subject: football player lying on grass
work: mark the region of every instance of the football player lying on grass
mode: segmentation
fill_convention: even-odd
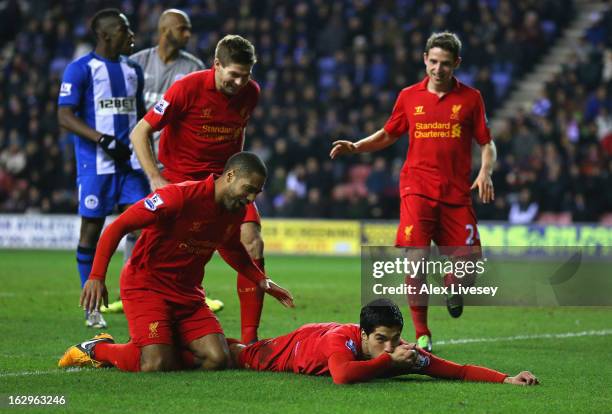
[[[467,381],[493,382],[517,385],[535,385],[539,383],[536,377],[528,371],[522,371],[514,377],[488,368],[472,365],[461,365],[438,357],[412,344],[404,342],[400,337],[403,326],[403,317],[398,307],[391,301],[384,299],[377,299],[361,309],[360,324],[317,323],[307,324],[284,336],[262,340],[247,346],[241,344],[236,340],[228,339],[234,365],[239,368],[263,371],[291,372],[310,375],[331,375],[334,383],[343,384],[368,381],[377,378],[390,377],[407,374],[424,374],[435,378],[456,379]]]

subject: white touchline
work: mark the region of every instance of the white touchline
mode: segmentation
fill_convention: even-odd
[[[593,330],[577,332],[555,333],[527,335],[520,335],[504,337],[474,338],[453,339],[434,341],[435,346],[440,346],[457,345],[473,343],[484,343],[499,342],[514,341],[538,339],[559,339],[594,336],[605,336],[612,335],[612,329],[602,329],[600,330]],[[33,376],[42,375],[48,375],[79,372],[88,372],[95,371],[95,369],[70,368],[63,370],[59,369],[45,370],[13,372],[0,372],[0,378],[7,377]]]
[[[10,377],[29,376],[48,375],[59,374],[72,373],[84,371],[92,371],[95,369],[89,369],[85,370],[78,367],[63,369],[40,370],[32,371],[10,372],[6,372],[0,373],[0,377]]]
[[[504,337],[474,338],[454,339],[435,341],[436,346],[456,345],[472,343],[502,342],[511,341],[515,341],[537,339],[559,339],[580,337],[589,336],[603,336],[612,335],[612,329],[604,329],[600,330],[594,330],[578,332],[556,333],[548,333],[528,335],[520,335]]]

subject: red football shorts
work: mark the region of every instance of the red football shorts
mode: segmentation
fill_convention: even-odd
[[[132,342],[139,347],[155,344],[165,344],[186,346],[195,340],[210,334],[223,334],[223,330],[214,314],[203,301],[193,305],[184,305],[166,301],[161,294],[148,290],[130,290],[127,294],[122,291],[122,300]]]
[[[294,346],[293,333],[287,335],[275,338],[261,340],[257,342],[247,346],[243,349],[239,355],[239,365],[244,368],[260,371],[274,371],[279,372],[286,371],[290,371],[290,361]]]
[[[206,172],[200,176],[196,177],[191,177],[174,172],[167,169],[162,170],[162,176],[167,180],[172,183],[179,183],[184,181],[197,180],[203,180],[208,177],[211,173]],[[255,203],[251,203],[246,206],[246,213],[243,220],[243,223],[254,222],[261,225],[261,219],[257,207]]]
[[[472,246],[477,247],[481,246],[477,226],[476,216],[471,205],[452,205],[418,195],[410,194],[401,198],[400,211],[400,222],[396,237],[396,247],[429,247],[432,240],[440,247]]]

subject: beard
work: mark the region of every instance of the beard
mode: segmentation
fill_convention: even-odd
[[[170,31],[167,35],[167,40],[170,45],[177,49],[183,49],[186,45],[187,42],[185,41],[180,40],[174,36]]]

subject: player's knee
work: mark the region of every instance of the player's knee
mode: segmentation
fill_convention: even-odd
[[[226,369],[229,365],[229,357],[226,352],[222,349],[212,349],[207,352],[203,360],[202,368],[208,370],[222,370]]]
[[[141,360],[141,372],[152,372],[167,371],[172,370],[172,361],[168,360],[161,355],[154,355],[150,356],[144,357]]]

